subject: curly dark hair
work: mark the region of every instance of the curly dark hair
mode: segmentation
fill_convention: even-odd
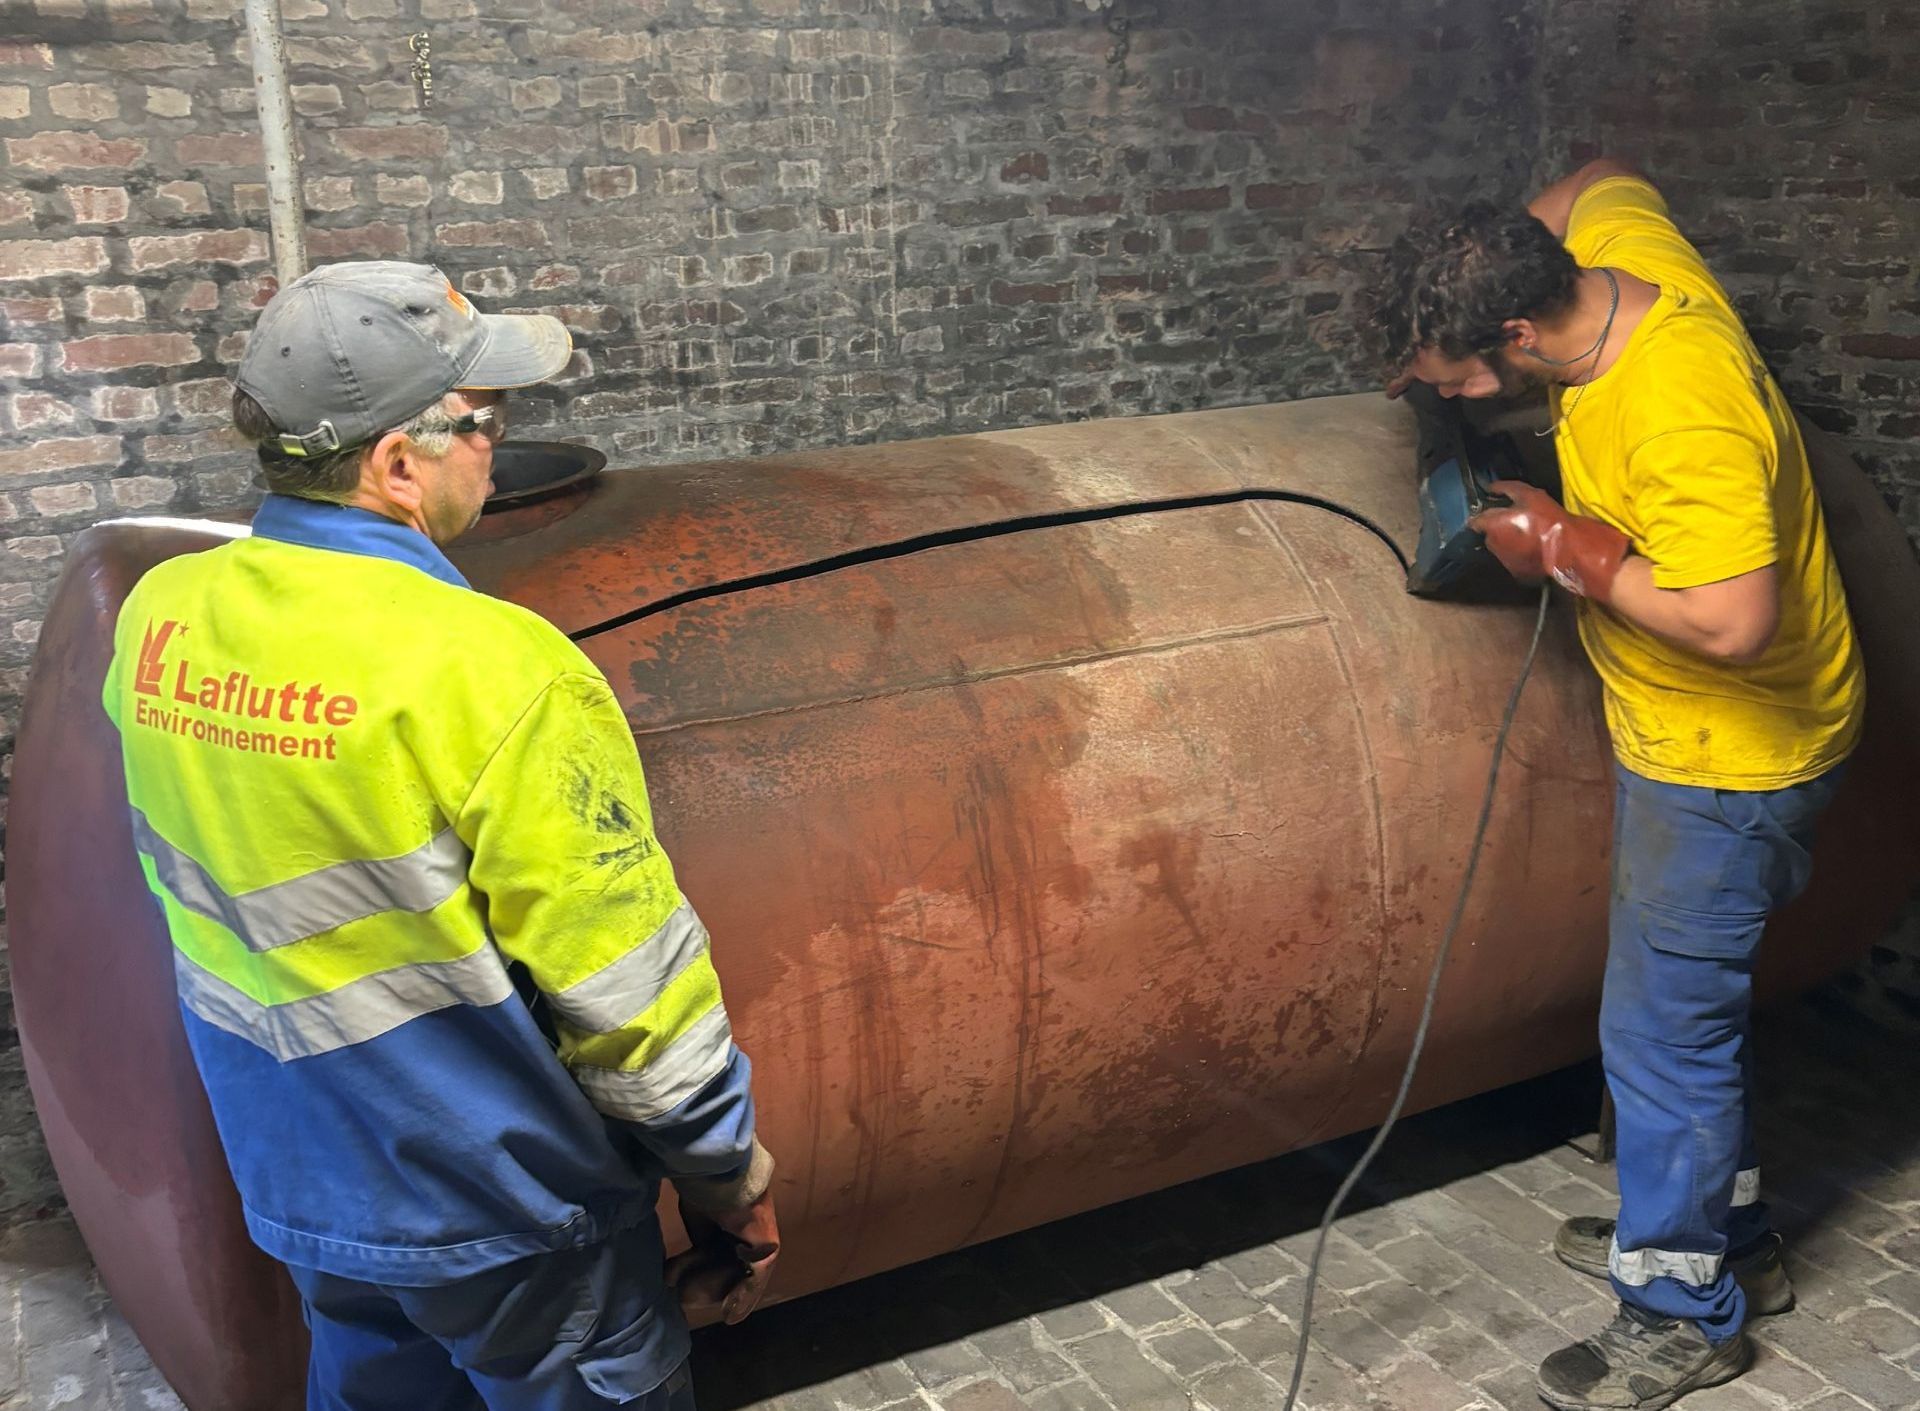
[[[1547,319],[1567,309],[1574,299],[1579,267],[1557,237],[1529,212],[1481,201],[1454,209],[1423,212],[1389,248],[1384,275],[1370,302],[1365,338],[1383,365],[1397,372],[1425,347],[1452,358],[1487,357],[1507,341],[1502,325],[1511,318]]]

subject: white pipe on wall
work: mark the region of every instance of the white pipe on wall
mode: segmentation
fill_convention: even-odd
[[[283,288],[307,269],[300,162],[289,93],[279,0],[245,0],[258,112],[261,127],[269,200],[270,231],[276,274]]]

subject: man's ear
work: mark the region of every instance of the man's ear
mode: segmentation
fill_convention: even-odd
[[[363,470],[362,485],[383,502],[410,512],[418,512],[423,500],[424,490],[417,474],[419,455],[411,440],[400,430],[386,432],[370,449]]]
[[[1538,348],[1538,328],[1531,319],[1516,318],[1503,321],[1502,330],[1508,343],[1516,345],[1525,352],[1536,352]]]

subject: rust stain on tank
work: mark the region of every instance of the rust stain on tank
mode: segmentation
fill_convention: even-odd
[[[1139,882],[1143,905],[1164,904],[1174,912],[1189,935],[1198,941],[1202,935],[1200,924],[1187,898],[1194,877],[1197,840],[1165,830],[1158,830],[1130,840],[1120,851],[1120,862],[1136,872],[1150,870],[1150,878]]]

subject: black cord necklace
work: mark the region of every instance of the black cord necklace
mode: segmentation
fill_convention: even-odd
[[[1598,365],[1617,312],[1620,294],[1619,283],[1612,270],[1604,267],[1600,270],[1610,285],[1610,301],[1609,310],[1597,340],[1591,349],[1572,359],[1563,360],[1553,359],[1529,349],[1530,355],[1541,361],[1557,366],[1573,366],[1592,358],[1593,363],[1586,380],[1576,384],[1572,397],[1557,421],[1544,430],[1535,433],[1536,437],[1550,436],[1568,423],[1572,411],[1578,404],[1586,388],[1597,374]]]

